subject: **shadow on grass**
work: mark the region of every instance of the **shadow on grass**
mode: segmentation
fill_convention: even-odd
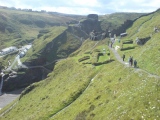
[[[97,66],[110,63],[116,60],[110,59],[112,60],[108,60],[101,62],[97,62],[91,63],[93,62],[87,62],[81,64],[91,64],[95,66]]]
[[[123,44],[133,44],[133,40],[127,40],[129,41],[124,41]]]
[[[125,47],[127,48],[123,48],[119,49],[122,51],[127,50],[135,49],[135,47]]]

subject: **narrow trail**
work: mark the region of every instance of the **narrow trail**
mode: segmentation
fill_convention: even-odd
[[[149,19],[143,22],[139,27],[137,32],[139,32],[143,25],[150,20],[152,20],[154,16],[153,14]]]
[[[91,51],[93,50],[100,41],[97,41],[93,47],[92,46]]]
[[[60,110],[52,115],[51,118],[52,118],[59,113],[65,110],[66,109],[76,101],[82,94],[83,96],[83,94],[89,87],[92,82],[93,82],[95,78],[98,74],[98,72],[90,81],[89,83],[80,95],[80,96],[79,96],[72,102],[65,107]],[[97,41],[91,49],[92,51],[100,41]]]
[[[90,81],[89,83],[80,95],[72,102],[65,107],[60,110],[52,115],[51,118],[52,118],[58,114],[59,113],[65,110],[70,106],[79,98],[83,95],[83,94],[89,87],[94,80],[98,74],[98,72]]]
[[[109,46],[107,47],[111,50],[109,51],[112,51],[117,60],[122,64],[123,64],[127,67],[131,67],[129,65],[129,63],[123,61],[121,57],[116,50],[112,48]],[[143,72],[148,74],[150,78],[151,77],[154,77],[158,79],[160,79],[160,76],[156,75],[157,74],[152,74],[149,72],[145,70],[139,68],[135,68],[135,71],[139,73],[139,72]]]
[[[75,100],[70,103],[65,107],[61,109],[57,112],[53,114],[50,118],[52,118],[61,112],[65,110],[69,107],[79,98],[83,95],[83,94],[89,87],[96,77],[97,77],[98,73],[89,81],[89,82],[85,89],[83,91]],[[129,67],[129,64],[128,63],[123,61],[121,57],[116,50],[112,48],[110,46],[108,47],[110,51],[112,51],[114,55],[119,62],[127,67]],[[135,68],[135,71],[139,73],[140,72],[144,72],[148,74],[150,78],[151,77],[154,77],[160,79],[160,76],[152,74],[144,70],[139,68]],[[8,109],[4,112],[0,114],[0,118],[1,117],[12,109],[18,102],[18,101],[15,103]],[[100,41],[97,41],[93,47],[90,49],[94,49],[96,46]],[[33,66],[36,67],[43,67],[44,69],[44,66]],[[46,67],[48,65],[47,63]]]
[[[142,23],[141,24],[138,28],[137,31],[134,32],[130,37],[130,38],[140,31],[140,30],[144,24],[150,20],[152,20],[154,16],[153,14],[150,18]]]

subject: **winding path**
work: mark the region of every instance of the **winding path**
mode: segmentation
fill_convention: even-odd
[[[92,82],[93,82],[95,78],[98,74],[98,72],[90,81],[89,83],[83,91],[81,95],[77,97],[74,101],[70,103],[65,107],[61,109],[57,112],[52,115],[51,118],[52,118],[59,113],[65,110],[66,109],[76,101],[88,88]],[[127,67],[129,67],[129,65],[126,61],[125,63],[120,56],[117,51],[109,46],[110,47],[108,47],[110,51],[112,51],[114,55],[119,62]],[[144,72],[148,74],[150,78],[151,77],[154,77],[158,79],[160,79],[160,76],[153,74],[150,73],[144,70],[139,68],[135,68],[135,72],[136,70],[139,74],[139,72]],[[18,102],[16,102],[16,103],[12,105],[9,109],[7,109],[4,113],[0,114],[0,118],[2,116],[11,110]],[[95,45],[91,48],[93,49],[99,42],[100,41],[96,42]],[[36,67],[43,67],[44,69],[44,66],[33,66]]]
[[[125,63],[120,56],[117,51],[109,46],[107,47],[111,50],[109,51],[112,51],[114,55],[119,62],[123,64],[127,67],[129,67],[129,65],[126,61]],[[142,72],[143,72],[147,73],[150,77],[154,77],[158,79],[160,79],[160,76],[156,75],[157,74],[152,74],[145,70],[139,68],[135,68],[136,71],[140,71],[137,73]]]
[[[79,98],[83,95],[83,94],[89,87],[94,80],[95,78],[98,74],[98,72],[90,81],[89,83],[80,95],[73,101],[65,107],[60,110],[52,115],[51,118],[52,118],[59,113],[65,110],[71,105]]]

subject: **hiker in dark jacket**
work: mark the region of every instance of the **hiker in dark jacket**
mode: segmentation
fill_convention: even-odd
[[[134,68],[138,67],[137,66],[137,62],[138,61],[134,60]]]
[[[131,65],[131,55],[128,60],[129,64],[130,67]]]
[[[125,55],[124,53],[122,57],[122,58],[124,62],[125,56]]]
[[[132,56],[130,61],[131,63],[131,67],[133,64],[133,57]]]

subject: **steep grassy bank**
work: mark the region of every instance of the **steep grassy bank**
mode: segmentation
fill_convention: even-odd
[[[142,13],[112,13],[114,14],[106,15],[108,14],[100,16],[101,24],[101,26],[102,30],[106,31],[104,30],[109,29],[110,31],[118,29],[122,24],[125,24],[123,23],[127,20],[133,20],[141,16],[142,15],[144,14]]]
[[[160,37],[159,32],[155,32],[154,29],[155,25],[160,31],[159,23],[160,11],[158,10],[152,14],[145,16],[142,17],[136,20],[132,26],[127,30],[128,36],[127,36],[120,41],[122,42],[126,42],[124,41],[132,40],[134,44],[130,44],[130,46],[135,46],[135,49],[129,49],[121,51],[120,52],[119,50],[120,54],[125,53],[126,55],[126,61],[128,60],[129,56],[133,56],[133,59],[135,59],[138,61],[138,65],[139,67],[148,71],[154,74],[160,75],[160,54],[160,49],[159,51],[160,45]],[[136,42],[137,37],[140,41],[145,41],[144,44],[140,45],[137,45]],[[125,45],[127,49],[128,46],[129,48],[129,43],[128,45],[123,44],[123,45],[125,49]]]
[[[14,108],[0,119],[5,120],[11,119],[13,120],[32,119],[38,120],[41,119],[48,120],[46,119],[65,120],[70,120],[77,119],[75,120],[88,119],[108,119],[106,120],[115,119],[157,119],[159,116],[160,102],[159,91],[160,93],[159,86],[160,84],[158,79],[143,72],[133,68],[129,68],[122,65],[119,62],[115,61],[107,64],[103,64],[96,67],[89,64],[85,64],[85,65],[77,60],[82,57],[90,51],[92,51],[91,58],[95,58],[93,51],[102,51],[104,47],[108,47],[103,43],[107,43],[105,40],[100,42],[87,40],[83,43],[82,47],[75,52],[71,55],[72,57],[60,61],[56,64],[54,72],[49,74],[48,78],[38,83],[35,83],[30,86],[23,92],[19,101]],[[113,55],[111,53],[111,58],[114,59]]]
[[[113,62],[113,63],[105,65],[99,70],[99,74],[95,77],[90,85],[83,95],[81,96],[72,104],[66,109],[60,112],[56,115],[51,118],[51,119],[56,120],[63,120],[67,119],[71,120],[75,120],[90,119],[95,120],[99,119],[104,120],[110,120],[121,119],[125,120],[132,119],[158,119],[160,116],[159,117],[160,107],[159,100],[160,100],[159,96],[159,92],[160,92],[159,88],[160,82],[159,84],[158,80],[153,77],[149,77],[148,75],[144,73],[140,73],[137,71],[131,68],[127,68],[116,62]]]
[[[39,36],[33,43],[32,48],[29,50],[27,54],[22,60],[26,62],[31,62],[31,64],[35,65],[49,63],[57,59],[64,58],[68,56],[70,54],[77,49],[78,49],[82,42],[77,38],[71,34],[72,33],[67,32],[67,28],[65,27],[51,27],[53,28],[40,32],[38,36]]]
[[[27,94],[23,96],[15,107],[11,114],[3,118],[5,119],[47,119],[62,109],[67,106],[72,102],[79,96],[80,96],[88,85],[91,79],[96,75],[96,71],[95,70],[91,71],[93,69],[90,67],[86,67],[79,64],[75,61],[72,59],[68,59],[61,61],[57,64],[53,73],[48,75],[48,77],[46,80],[39,82],[41,83],[36,83],[30,86],[31,91]],[[25,113],[27,116],[22,115]],[[14,114],[15,118],[12,117]],[[18,113],[18,114],[15,113],[19,112]],[[36,110],[39,109],[38,111]]]

